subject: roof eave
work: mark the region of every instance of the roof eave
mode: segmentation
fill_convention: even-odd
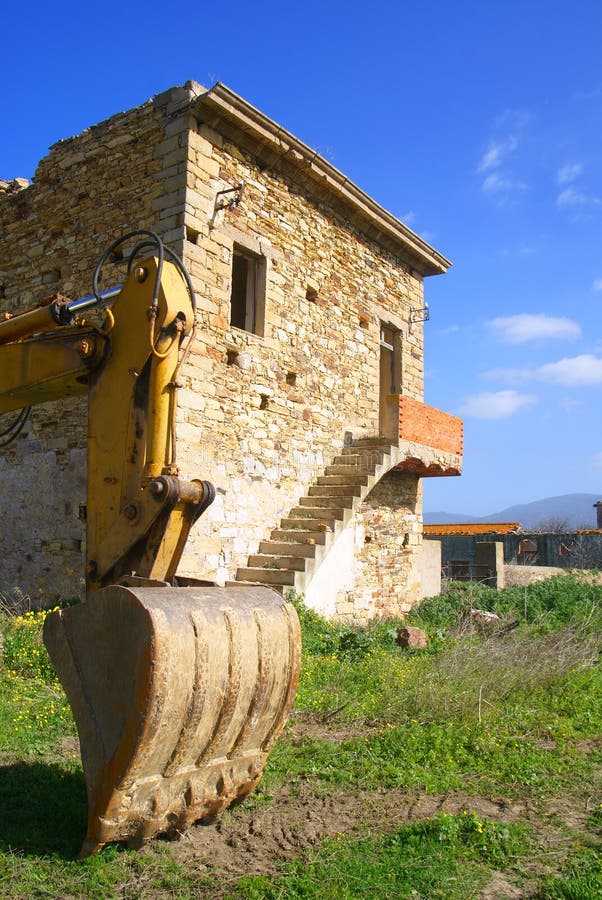
[[[371,234],[381,235],[396,244],[413,260],[415,269],[422,275],[442,274],[450,267],[451,262],[380,205],[319,154],[246,101],[219,81],[211,88],[195,98],[191,105],[193,110],[203,110],[227,121],[250,137],[259,148],[266,148],[303,172],[330,194],[336,197],[369,224]]]

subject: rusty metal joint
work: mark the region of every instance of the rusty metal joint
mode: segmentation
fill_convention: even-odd
[[[188,503],[199,507],[198,516],[215,500],[215,488],[210,482],[198,480],[188,481],[169,475],[161,475],[150,482],[149,489],[152,496],[160,502],[174,504],[178,502]]]

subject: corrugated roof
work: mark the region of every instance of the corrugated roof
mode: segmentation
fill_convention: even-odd
[[[520,523],[512,522],[514,523],[476,523],[432,524],[423,526],[423,534],[439,535],[456,534],[460,535],[491,534],[506,534],[511,533],[517,530],[521,527]]]

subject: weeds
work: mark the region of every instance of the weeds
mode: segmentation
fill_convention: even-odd
[[[14,672],[30,678],[37,678],[47,684],[57,684],[56,674],[42,640],[42,629],[44,621],[50,611],[55,611],[60,608],[55,606],[53,610],[43,610],[35,612],[31,610],[19,615],[8,616],[4,629],[4,663],[7,668]]]
[[[520,825],[500,825],[479,818],[476,814],[467,811],[457,816],[442,814],[433,819],[395,829],[390,834],[365,837],[352,841],[329,839],[311,860],[289,865],[281,877],[276,879],[258,878],[242,879],[232,897],[250,900],[273,900],[284,898],[344,898],[367,897],[388,900],[392,897],[417,898],[469,897],[487,881],[489,867],[507,864],[509,857],[524,859],[529,852],[530,839],[527,828]]]
[[[538,805],[557,795],[588,806],[587,822],[578,833],[567,823],[562,841],[540,843],[550,822],[538,820],[538,832],[520,821],[507,825],[474,814],[440,815],[398,827],[384,820],[367,833],[339,834],[320,842],[311,852],[290,852],[280,877],[231,878],[227,890],[215,863],[197,864],[202,849],[181,863],[170,846],[155,841],[143,855],[111,847],[84,863],[71,862],[85,825],[84,777],[73,749],[75,732],[71,714],[40,639],[44,614],[8,601],[0,612],[5,664],[0,673],[0,808],[0,877],[5,897],[44,896],[110,897],[221,896],[229,889],[231,898],[359,897],[463,898],[477,895],[493,873],[503,873],[513,891],[525,882],[531,897],[589,900],[602,895],[599,861],[602,801],[597,780],[602,762],[599,740],[602,729],[602,673],[599,662],[602,627],[602,588],[565,577],[532,586],[497,592],[481,586],[454,585],[448,593],[423,604],[407,620],[429,633],[427,650],[405,650],[396,645],[397,622],[375,622],[363,630],[325,621],[293,597],[300,616],[304,643],[303,665],[293,721],[272,751],[263,785],[261,815],[271,815],[269,791],[310,792],[333,798],[339,788],[351,795],[369,791],[372,815],[384,790],[436,794],[456,790],[468,803],[479,795],[535,800]],[[495,611],[502,621],[485,627],[469,615],[473,608]],[[536,867],[540,847],[545,847],[545,866]]]

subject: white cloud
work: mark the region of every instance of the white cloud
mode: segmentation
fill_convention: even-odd
[[[598,278],[600,279],[595,279],[592,286],[592,290],[596,292],[598,292],[602,291],[602,278]]]
[[[500,172],[494,171],[487,176],[483,181],[482,186],[484,193],[491,195],[496,194],[527,190],[528,186],[524,183],[505,175],[501,174]]]
[[[522,131],[525,126],[531,119],[531,113],[526,110],[508,108],[502,114],[497,117],[494,124],[496,128],[503,129],[507,129],[514,133],[518,133]]]
[[[519,148],[523,129],[529,118],[528,112],[518,110],[507,110],[500,116],[495,124],[495,129],[505,133],[490,139],[487,148],[481,157],[477,167],[477,173],[484,175],[481,186],[484,193],[495,198],[502,206],[516,192],[527,190],[528,186],[507,170],[510,158]]]
[[[483,419],[497,419],[506,418],[518,412],[534,405],[537,401],[537,396],[530,394],[521,394],[513,389],[495,392],[484,392],[464,398],[463,403],[459,410],[460,415]]]
[[[538,367],[535,374],[538,379],[551,383],[568,386],[582,386],[602,384],[602,359],[590,354],[584,354],[570,358],[564,358],[556,362],[543,365]]]
[[[460,326],[457,324],[451,324],[443,328],[438,330],[438,334],[444,335],[456,333],[460,330]]]
[[[523,242],[513,247],[505,247],[500,250],[500,256],[504,257],[521,256],[529,256],[534,255],[537,251],[535,247]]]
[[[568,397],[564,397],[559,402],[559,406],[565,413],[570,414],[584,406],[584,401],[580,399]]]
[[[564,358],[552,363],[548,363],[532,369],[506,368],[498,368],[489,370],[483,373],[484,378],[502,380],[515,384],[530,380],[537,380],[566,387],[587,386],[602,384],[602,359],[592,354],[583,354],[575,357]]]
[[[502,140],[491,140],[488,148],[483,155],[479,164],[478,171],[483,172],[489,171],[500,166],[507,156],[514,152],[517,149],[519,141],[517,135],[511,135],[507,138]]]
[[[416,218],[416,214],[413,210],[409,210],[404,214],[399,217],[401,221],[405,224],[409,226]]]
[[[554,317],[543,314],[528,314],[524,313],[512,316],[495,318],[488,323],[489,327],[493,329],[501,340],[508,343],[519,344],[534,340],[549,339],[559,339],[572,340],[581,337],[581,328],[576,322],[565,317]]]
[[[587,100],[597,99],[602,93],[602,88],[597,88],[586,90],[579,90],[574,93],[571,98],[572,101]]]
[[[599,206],[602,202],[601,198],[593,194],[589,194],[570,185],[559,193],[556,201],[558,206],[562,208],[569,208],[595,206]]]
[[[561,167],[557,173],[556,180],[559,185],[569,184],[575,180],[583,171],[583,166],[579,163],[574,163],[572,164],[567,164]]]
[[[502,367],[484,371],[481,377],[493,380],[500,380],[516,384],[533,378],[534,374],[532,370],[515,368],[500,368]]]

